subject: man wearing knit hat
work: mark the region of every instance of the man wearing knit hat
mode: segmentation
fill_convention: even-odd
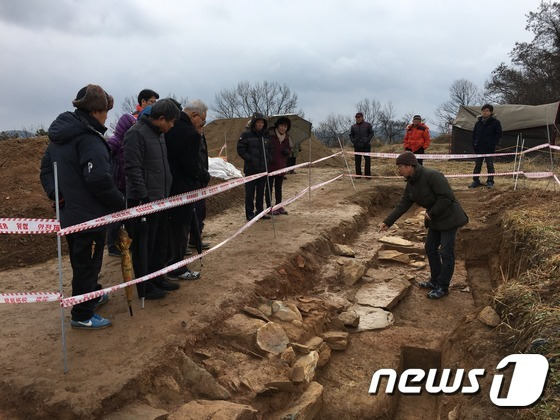
[[[425,247],[430,266],[431,276],[429,281],[420,283],[420,287],[432,289],[427,296],[432,299],[438,299],[445,296],[449,293],[449,286],[454,270],[455,261],[454,250],[455,240],[458,228],[468,223],[468,218],[460,204],[456,199],[446,178],[441,172],[419,165],[415,155],[409,150],[397,156],[396,163],[400,175],[406,179],[406,186],[401,199],[394,209],[380,225],[380,231],[385,231],[407,212],[414,203],[426,209],[425,214],[425,225],[428,229]]]
[[[408,125],[405,131],[404,144],[404,149],[412,152],[416,155],[423,154],[430,144],[430,136],[429,127],[424,123],[423,123],[420,115],[414,115],[412,123]],[[418,158],[418,164],[422,166],[422,160]]]
[[[59,115],[48,129],[50,143],[42,160],[40,177],[44,190],[51,199],[55,199],[53,162],[57,163],[60,211],[60,224],[63,229],[125,208],[125,196],[118,190],[113,181],[110,163],[110,149],[103,136],[107,129],[104,125],[106,121],[108,112],[113,107],[113,98],[99,86],[90,84],[80,90],[72,103],[77,109],[73,112],[65,112]],[[72,282],[72,296],[79,295],[99,290],[98,277],[102,263],[106,232],[105,226],[71,234],[66,236],[73,273]],[[96,308],[109,300],[105,294],[99,299],[90,300],[73,306],[71,312],[71,327],[94,330],[111,326],[111,321],[95,313]]]

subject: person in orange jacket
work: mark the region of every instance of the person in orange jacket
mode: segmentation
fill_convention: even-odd
[[[412,123],[407,126],[404,139],[404,149],[412,152],[416,155],[423,154],[430,144],[430,138],[429,127],[423,123],[420,115],[414,115]],[[422,165],[423,160],[417,159],[419,164]]]

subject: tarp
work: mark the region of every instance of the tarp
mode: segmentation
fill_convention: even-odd
[[[557,126],[560,118],[559,111],[560,102],[540,105],[526,105],[514,104],[494,105],[494,116],[501,122],[503,133],[498,149],[503,149],[516,147],[518,137],[523,136],[525,147],[530,147],[549,142],[555,145],[555,139],[558,134]],[[472,131],[477,120],[481,113],[481,106],[461,106],[453,122],[451,146],[451,153],[472,153]]]

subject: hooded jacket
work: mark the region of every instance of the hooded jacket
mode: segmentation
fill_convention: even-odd
[[[164,198],[169,196],[172,179],[167,156],[167,149],[163,135],[156,126],[151,123],[148,115],[143,115],[127,132],[124,138],[124,150],[127,198],[130,200],[153,201]]]
[[[468,223],[468,218],[460,204],[456,199],[450,186],[444,175],[440,172],[420,165],[416,165],[413,175],[407,181],[406,186],[400,201],[395,208],[383,222],[389,227],[405,213],[415,203],[425,209],[430,218],[427,222],[427,227],[442,231],[457,228],[463,226]]]
[[[66,112],[59,115],[49,127],[48,134],[50,141],[41,163],[40,179],[44,190],[51,199],[55,200],[54,176],[53,163],[57,162],[59,196],[64,199],[64,204],[61,208],[60,219],[61,227],[63,228],[94,219],[124,208],[126,203],[123,194],[116,188],[111,174],[110,157],[110,150],[102,134],[107,130],[86,112],[78,110],[74,112]],[[106,227],[102,227],[93,230],[101,230]]]
[[[472,140],[473,150],[477,153],[493,153],[502,136],[502,129],[500,121],[496,119],[492,114],[485,122],[481,116],[479,116],[473,130]]]
[[[136,122],[136,118],[130,114],[124,114],[119,119],[116,125],[115,130],[113,135],[106,140],[112,152],[112,166],[115,183],[118,189],[124,192],[126,188],[126,180],[124,170],[124,146],[123,148],[124,137],[129,128]]]
[[[244,160],[244,171],[245,175],[249,175],[266,172],[267,166],[272,160],[272,143],[267,133],[267,122],[263,115],[259,113],[255,113],[251,120],[249,129],[241,135],[238,141],[237,148],[238,155]],[[256,132],[255,124],[258,119],[264,120],[264,126],[261,132]]]

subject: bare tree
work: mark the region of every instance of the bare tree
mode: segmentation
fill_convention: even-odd
[[[381,103],[373,99],[370,100],[366,98],[360,101],[356,104],[356,108],[357,112],[362,112],[364,116],[364,120],[371,124],[375,132],[379,130],[379,126],[381,113]]]
[[[211,109],[216,113],[218,118],[224,118],[247,117],[251,115],[255,112],[259,112],[266,116],[282,114],[295,113],[297,106],[297,94],[293,93],[287,85],[281,85],[276,82],[270,82],[266,81],[252,85],[247,81],[239,82],[236,88],[221,90],[215,97],[215,102]]]
[[[483,100],[483,95],[480,89],[472,82],[463,78],[454,81],[449,88],[450,99],[437,107],[435,114],[438,119],[437,126],[440,131],[445,133],[449,133],[449,128],[461,105],[479,105]]]
[[[404,136],[404,131],[408,123],[409,119],[405,117],[396,120],[394,108],[392,102],[388,102],[380,113],[379,121],[380,137],[387,143],[395,143]]]
[[[344,144],[353,122],[351,117],[341,114],[330,113],[325,121],[320,123],[314,131],[314,135],[324,144],[330,147],[335,147],[339,145],[338,141],[339,137]]]

